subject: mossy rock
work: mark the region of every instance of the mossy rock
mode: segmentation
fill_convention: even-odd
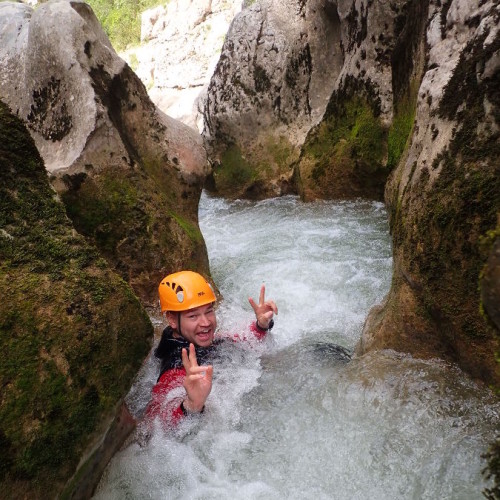
[[[405,187],[394,184],[388,203],[395,255],[410,278],[424,317],[428,320],[430,329],[443,347],[444,351],[434,353],[453,360],[474,377],[491,384],[500,384],[500,371],[495,362],[495,353],[498,348],[498,328],[482,312],[480,281],[490,251],[484,241],[493,241],[500,215],[500,145],[498,133],[488,127],[484,102],[491,102],[498,117],[500,72],[496,71],[490,77],[481,80],[470,74],[475,67],[483,67],[500,46],[500,42],[495,42],[484,49],[484,35],[471,41],[461,56],[453,74],[445,88],[438,110],[439,117],[457,122],[450,143],[428,167],[414,164]],[[418,341],[418,332],[414,332],[413,341]]]
[[[43,162],[23,124],[0,102],[0,297],[0,348],[3,354],[0,370],[2,393],[0,404],[0,443],[2,458],[0,476],[2,496],[6,498],[54,498],[73,474],[83,453],[95,440],[103,422],[110,418],[120,400],[124,397],[150,348],[153,329],[148,317],[127,283],[113,272],[94,247],[89,245],[73,228],[61,203],[49,184]]]
[[[76,229],[90,241],[118,274],[131,285],[143,304],[153,306],[157,298],[157,285],[167,271],[188,268],[207,273],[208,261],[205,244],[197,223],[197,210],[200,187],[195,187],[188,193],[189,185],[182,186],[174,179],[170,179],[167,170],[157,161],[143,159],[136,168],[125,169],[120,166],[108,165],[95,171],[62,177],[68,190],[60,192],[68,214]]]
[[[306,200],[318,198],[349,199],[360,197],[379,200],[383,198],[385,182],[392,166],[387,167],[387,131],[380,121],[379,112],[379,104],[372,93],[355,87],[352,81],[342,92],[338,91],[332,97],[322,122],[310,132],[303,146],[301,156],[296,168],[296,177],[300,196]]]
[[[298,148],[292,145],[288,139],[283,136],[275,136],[269,133],[260,135],[249,145],[239,145],[229,140],[227,147],[219,154],[220,160],[214,168],[212,176],[212,183],[205,186],[211,191],[227,198],[261,199],[295,192],[294,187],[288,183],[293,171],[293,164],[297,161],[299,152]]]

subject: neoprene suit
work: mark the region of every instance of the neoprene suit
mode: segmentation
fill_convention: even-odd
[[[182,363],[181,353],[183,348],[189,349],[189,342],[184,339],[178,339],[173,337],[174,330],[169,326],[164,329],[159,345],[154,352],[155,357],[161,360],[160,373],[156,383],[152,390],[152,397],[146,412],[146,417],[151,419],[158,417],[166,424],[176,424],[185,414],[181,404],[186,395],[183,387],[183,383],[186,373]],[[216,338],[210,347],[195,347],[197,360],[199,365],[211,364],[219,345],[224,342],[246,340],[235,334],[232,338]],[[250,329],[254,336],[259,340],[263,339],[269,330],[260,329],[255,322],[251,324]]]

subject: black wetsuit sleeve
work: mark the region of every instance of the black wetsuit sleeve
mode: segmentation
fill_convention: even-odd
[[[167,326],[164,330],[160,341],[154,352],[155,357],[161,359],[165,358],[166,355],[170,353],[171,348],[168,341],[171,337],[171,331]]]

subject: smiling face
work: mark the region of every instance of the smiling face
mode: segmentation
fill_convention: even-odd
[[[213,303],[201,306],[180,313],[180,333],[187,341],[201,347],[207,347],[212,344],[215,330],[217,325],[215,312]],[[179,332],[179,313],[168,312],[168,319],[170,324],[173,329]]]

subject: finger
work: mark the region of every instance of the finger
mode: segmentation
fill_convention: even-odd
[[[188,356],[187,351],[184,347],[181,352],[181,356],[183,365],[187,373],[190,368],[191,368],[191,364]]]
[[[274,301],[270,300],[271,301],[266,302],[266,305],[270,308],[271,308],[274,313],[277,314],[278,314],[278,309]]]
[[[209,368],[212,369],[212,366],[210,365],[203,366],[203,365],[201,366],[191,367],[190,372],[190,374],[196,374],[200,373],[207,372]]]
[[[197,380],[201,380],[205,378],[205,373],[201,373],[197,374],[191,374],[185,377],[185,382],[189,383],[193,382]]]
[[[205,376],[206,380],[212,383],[213,372],[213,368],[210,364],[210,366],[207,366],[207,368]]]
[[[195,347],[193,343],[190,343],[189,350],[189,358],[191,362],[191,368],[198,367],[198,364],[196,354]]]
[[[260,291],[259,304],[259,305],[263,305],[265,302],[265,287],[264,283],[261,287]]]
[[[252,298],[250,298],[248,299],[250,304],[254,311],[255,313],[257,309],[257,304],[255,302]]]
[[[269,321],[271,320],[273,316],[273,312],[271,311],[267,311],[269,312],[263,313],[265,314],[261,315]]]

